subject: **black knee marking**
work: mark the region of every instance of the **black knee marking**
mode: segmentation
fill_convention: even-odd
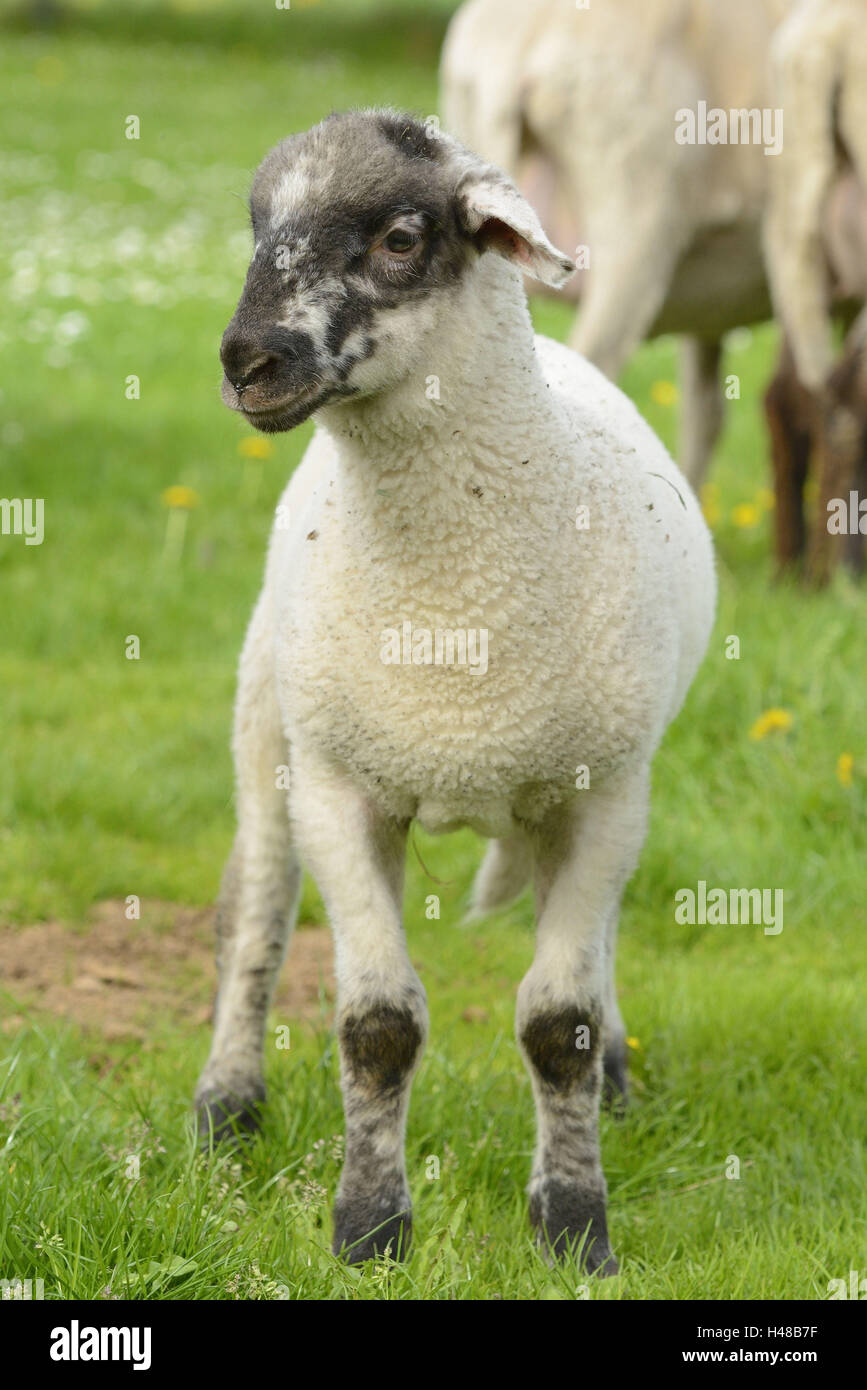
[[[557,1092],[570,1091],[592,1077],[599,1052],[601,1015],[592,1010],[582,1010],[575,1006],[548,1010],[532,1014],[521,1029],[520,1040],[531,1064],[544,1084]]]
[[[530,1216],[543,1248],[559,1259],[577,1254],[588,1273],[606,1277],[618,1273],[618,1266],[611,1250],[608,1234],[604,1191],[582,1188],[579,1184],[554,1177],[539,1179],[533,1186],[530,1199]]]
[[[381,1095],[400,1089],[412,1071],[423,1043],[423,1034],[415,1015],[409,1007],[378,1003],[363,1013],[347,1014],[339,1024],[339,1037],[347,1070],[352,1080],[366,1089]]]

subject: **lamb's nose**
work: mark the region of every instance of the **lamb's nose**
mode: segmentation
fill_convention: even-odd
[[[220,352],[221,361],[227,377],[237,391],[241,391],[254,382],[266,379],[280,362],[279,355],[264,348],[262,344],[233,330],[230,325],[223,337]]]

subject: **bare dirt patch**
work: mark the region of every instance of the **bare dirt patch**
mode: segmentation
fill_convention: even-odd
[[[84,931],[56,922],[0,930],[0,990],[8,997],[0,1004],[3,1032],[16,1032],[26,1021],[14,1006],[44,1010],[99,1033],[104,1039],[146,1039],[156,1017],[196,1024],[209,1022],[216,985],[214,908],[199,909],[153,900],[142,900],[140,920],[128,920],[123,902],[110,901],[99,904]],[[334,993],[333,956],[330,932],[325,927],[302,927],[295,932],[275,995],[274,1011],[282,1017],[314,1021],[321,1016],[320,992],[324,991],[326,1020],[331,1021]]]

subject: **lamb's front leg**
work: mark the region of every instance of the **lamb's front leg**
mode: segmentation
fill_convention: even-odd
[[[634,869],[646,826],[646,778],[644,774],[615,789],[585,793],[585,799],[551,817],[536,841],[537,947],[533,964],[518,990],[517,1035],[531,1076],[537,1112],[537,1145],[529,1189],[531,1217],[541,1245],[562,1256],[586,1236],[582,1251],[588,1271],[614,1275],[618,1268],[609,1244],[606,1214],[606,1186],[600,1162],[598,1123],[606,1039],[607,973],[606,933],[624,885]]]
[[[389,1249],[393,1258],[406,1254],[411,1233],[411,1206],[404,1155],[406,1119],[412,1078],[420,1060],[427,1032],[426,994],[407,954],[401,915],[406,825],[382,818],[346,778],[314,758],[300,754],[293,760],[291,805],[297,843],[325,901],[334,937],[337,984],[337,1025],[346,1128],[345,1161],[335,1205],[334,1249],[354,1264]]]

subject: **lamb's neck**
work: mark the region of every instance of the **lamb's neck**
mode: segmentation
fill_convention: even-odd
[[[524,442],[533,429],[533,401],[545,396],[545,387],[534,346],[533,332],[519,273],[490,254],[481,260],[440,322],[434,339],[409,375],[398,385],[375,396],[349,401],[324,413],[322,421],[337,443],[343,487],[359,505],[386,490],[409,497],[424,495],[427,510],[450,504],[450,498],[464,491],[480,463],[513,472],[510,454],[525,454]]]

